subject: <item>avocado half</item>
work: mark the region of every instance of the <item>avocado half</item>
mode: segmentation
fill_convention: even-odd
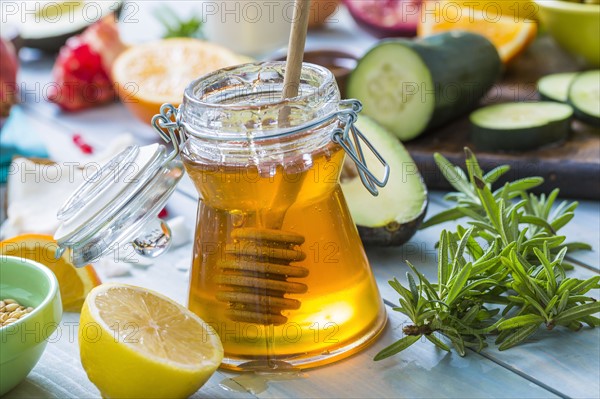
[[[410,155],[396,136],[371,119],[365,116],[360,116],[356,125],[378,151],[390,166],[390,176],[387,185],[379,190],[379,196],[373,196],[363,185],[357,173],[353,162],[347,157],[342,174],[341,184],[350,212],[365,246],[398,246],[407,242],[416,232],[420,226],[426,214],[428,202],[428,193],[422,177]],[[363,148],[368,167],[377,176],[383,176],[383,167],[371,152]]]
[[[9,25],[13,25],[16,29],[18,35],[14,40],[18,47],[26,47],[38,49],[50,53],[56,53],[65,43],[68,38],[82,32],[89,26],[113,12],[118,16],[123,6],[123,0],[100,1],[82,0],[76,1],[44,1],[32,2],[26,6],[28,12],[23,15],[20,8],[26,5],[18,5],[15,10],[8,10],[6,16]]]

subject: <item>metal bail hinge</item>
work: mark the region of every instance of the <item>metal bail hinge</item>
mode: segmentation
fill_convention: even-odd
[[[180,111],[171,104],[167,103],[161,106],[160,110],[160,114],[156,114],[152,119],[151,123],[164,141],[173,145],[173,151],[168,156],[165,162],[167,163],[176,158],[180,151],[180,145],[185,141],[185,132],[180,120]]]
[[[390,170],[389,164],[385,160],[369,141],[354,124],[358,118],[358,114],[362,109],[362,105],[359,100],[351,99],[341,101],[339,106],[344,107],[338,112],[338,117],[344,125],[343,128],[337,128],[332,134],[332,140],[341,146],[354,162],[357,168],[359,176],[363,184],[372,195],[377,196],[379,193],[377,187],[384,187],[389,180]],[[364,154],[361,143],[362,141],[374,155],[384,168],[384,176],[380,181],[369,169]],[[350,139],[350,133],[352,133],[352,139]]]

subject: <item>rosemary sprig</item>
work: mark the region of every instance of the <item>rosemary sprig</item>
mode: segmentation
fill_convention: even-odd
[[[467,174],[439,154],[435,154],[436,163],[446,178],[458,192],[447,194],[446,199],[456,202],[455,206],[434,216],[424,223],[425,227],[452,220],[468,218],[469,229],[458,225],[455,232],[442,231],[438,247],[438,282],[433,284],[409,262],[412,273],[407,273],[408,289],[395,279],[388,283],[400,294],[400,306],[394,309],[407,315],[414,324],[404,327],[405,337],[378,353],[374,360],[384,359],[405,349],[424,337],[439,348],[449,351],[450,347],[433,333],[439,333],[446,337],[461,356],[465,356],[465,347],[479,351],[487,345],[486,336],[498,331],[496,343],[501,351],[520,343],[536,332],[543,323],[549,330],[559,325],[578,331],[584,323],[592,327],[600,325],[600,319],[592,315],[600,311],[600,303],[585,295],[588,291],[600,288],[600,275],[584,280],[566,277],[566,271],[570,266],[563,260],[569,250],[590,249],[589,245],[581,243],[564,244],[565,237],[556,233],[573,218],[577,204],[564,202],[552,210],[558,191],[538,197],[526,191],[543,183],[543,178],[531,177],[507,183],[502,187],[492,192],[492,183],[509,170],[509,166],[501,166],[484,175],[474,155],[467,147],[466,153]],[[505,306],[500,315],[500,308],[493,305]]]

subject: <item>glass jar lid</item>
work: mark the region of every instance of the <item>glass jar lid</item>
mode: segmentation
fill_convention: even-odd
[[[130,241],[136,251],[147,256],[155,257],[166,250],[170,243],[170,232],[167,225],[162,222],[157,231],[149,235],[145,233],[143,238],[135,238],[149,223],[155,220],[183,175],[184,171],[181,161],[168,155],[165,147],[158,144],[142,147],[130,146],[116,156],[81,185],[58,212],[58,218],[62,222],[55,234],[59,247],[57,255],[61,255],[69,247],[72,251],[72,261],[78,268],[85,265]]]

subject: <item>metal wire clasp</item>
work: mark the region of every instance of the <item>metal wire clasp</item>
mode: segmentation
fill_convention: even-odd
[[[378,196],[379,192],[377,187],[383,188],[389,180],[390,170],[389,164],[385,160],[369,141],[354,124],[358,118],[358,114],[362,109],[362,105],[359,100],[352,99],[340,101],[340,109],[337,115],[343,126],[334,130],[332,134],[332,141],[340,145],[354,162],[357,167],[359,176],[363,184],[373,196]],[[361,142],[365,144],[374,155],[384,168],[384,176],[380,181],[369,169],[365,158]],[[352,138],[349,137],[351,132]]]
[[[156,114],[152,119],[151,123],[164,141],[168,143],[171,142],[173,145],[173,151],[168,156],[165,162],[168,163],[178,156],[180,149],[180,144],[185,141],[185,133],[183,125],[181,123],[179,110],[171,104],[167,103],[161,106],[160,110],[160,114]]]

